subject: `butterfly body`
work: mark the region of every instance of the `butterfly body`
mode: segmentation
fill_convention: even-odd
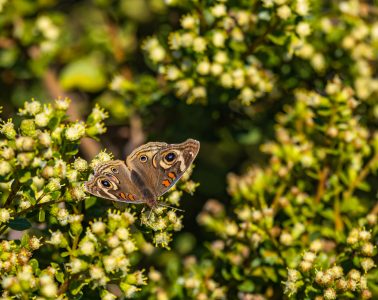
[[[170,144],[158,142],[150,142],[137,148],[127,157],[125,161],[119,160],[114,160],[103,163],[96,167],[92,179],[85,183],[85,187],[88,192],[96,196],[114,201],[118,201],[126,203],[145,203],[151,206],[155,206],[157,199],[173,187],[175,183],[179,180],[194,160],[198,153],[200,145],[197,140],[190,139],[180,144]]]

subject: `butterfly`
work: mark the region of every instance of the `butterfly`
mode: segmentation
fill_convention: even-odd
[[[199,141],[193,139],[189,139],[184,142],[179,144],[169,144],[161,142],[150,142],[135,149],[125,160],[114,160],[105,162],[98,165],[94,170],[94,174],[92,178],[84,184],[86,191],[98,197],[126,203],[143,203],[153,207],[159,204],[157,199],[171,189],[183,175],[195,159],[200,149],[200,145]]]

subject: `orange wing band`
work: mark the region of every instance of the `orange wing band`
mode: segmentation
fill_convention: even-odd
[[[162,183],[165,187],[168,187],[170,185],[170,181],[168,180],[163,180]]]

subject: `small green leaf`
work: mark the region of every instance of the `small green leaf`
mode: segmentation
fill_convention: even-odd
[[[31,173],[30,172],[26,172],[19,180],[20,183],[24,183],[28,181],[31,177]]]
[[[252,281],[248,280],[247,280],[242,283],[242,284],[238,286],[238,290],[242,291],[243,292],[253,292],[255,288],[255,285]]]
[[[64,281],[64,273],[62,272],[57,272],[55,275],[56,278],[58,282],[63,283]]]
[[[86,199],[85,200],[85,209],[89,209],[91,207],[96,203],[97,199],[96,197],[90,197]]]
[[[45,220],[45,211],[44,210],[40,210],[39,213],[38,218],[39,222],[44,222]]]
[[[61,72],[60,82],[63,88],[67,90],[77,88],[86,91],[91,92],[95,92],[100,90],[105,87],[107,82],[104,70],[102,65],[94,58],[90,57],[86,57],[69,63]]]
[[[30,228],[31,226],[31,224],[27,219],[23,218],[17,218],[15,219],[10,221],[9,223],[9,227],[15,230],[20,231],[26,230]]]
[[[34,258],[30,260],[28,264],[29,265],[31,266],[34,272],[36,272],[38,270],[39,266],[39,262],[35,259]]]

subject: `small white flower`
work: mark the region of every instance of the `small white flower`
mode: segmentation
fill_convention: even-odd
[[[59,231],[52,232],[50,240],[47,242],[49,243],[56,246],[60,245],[65,239],[62,233],[58,230]]]
[[[50,114],[49,114],[44,111],[45,112],[38,113],[35,117],[35,122],[37,126],[42,127],[46,127],[48,124],[51,118]]]
[[[227,12],[226,7],[224,4],[218,4],[210,8],[211,13],[216,17],[221,17],[225,15],[226,15]]]
[[[51,178],[49,181],[48,185],[47,183],[47,189],[51,192],[56,191],[61,189],[61,185],[60,180],[59,178]]]
[[[87,161],[81,158],[76,158],[78,159],[75,159],[73,166],[75,170],[80,171],[78,172],[83,172],[87,170],[88,166],[88,165]]]
[[[19,207],[23,210],[27,209],[31,206],[31,202],[27,200],[22,200],[19,205]]]
[[[284,20],[288,19],[291,15],[291,10],[289,6],[285,5],[281,6],[277,9],[277,14],[280,18]]]
[[[165,57],[166,53],[164,48],[162,46],[158,45],[151,49],[150,54],[150,58],[153,62],[157,63],[163,61]]]
[[[211,66],[211,74],[215,76],[219,76],[223,71],[223,66],[221,64],[217,63],[213,63]]]
[[[25,105],[25,107],[24,111],[29,114],[34,116],[35,115],[40,112],[42,107],[40,102],[36,101],[32,101],[30,102],[25,102],[24,107]]]
[[[11,172],[12,171],[12,167],[10,163],[6,161],[0,161],[0,176],[5,176]]]
[[[197,23],[197,19],[193,16],[189,14],[189,15],[184,16],[181,20],[181,26],[186,29],[194,29]]]
[[[214,61],[220,64],[224,64],[228,62],[229,59],[227,53],[223,51],[218,51],[214,57]]]
[[[220,82],[223,87],[228,88],[232,87],[233,83],[233,81],[232,77],[229,73],[225,73],[223,74],[222,74],[220,78]]]
[[[210,71],[210,63],[208,61],[204,60],[205,61],[201,61],[197,66],[197,72],[202,75],[207,75]]]
[[[106,275],[105,274],[102,268],[101,268],[97,266],[91,266],[89,273],[92,279],[93,279],[97,280],[102,278]]]
[[[212,41],[214,45],[215,46],[221,48],[225,46],[225,44],[226,36],[224,32],[220,31],[215,31],[212,37]]]
[[[95,250],[95,244],[89,241],[85,241],[85,240],[81,242],[79,246],[79,249],[82,254],[88,256],[93,255]]]
[[[41,293],[45,296],[49,298],[55,298],[57,294],[58,290],[56,284],[54,283],[48,283],[50,284],[43,285],[41,289]]]
[[[300,22],[296,27],[296,31],[300,37],[305,37],[311,34],[311,28],[309,24],[310,23],[304,22]]]
[[[70,141],[74,141],[78,140],[84,136],[85,134],[85,125],[81,122],[79,122],[67,128],[65,132],[65,137]]]
[[[68,108],[71,101],[69,98],[64,98],[66,99],[56,99],[55,102],[55,107],[60,110],[66,111]]]
[[[67,265],[69,265],[71,269],[71,273],[74,274],[78,273],[86,269],[87,265],[87,263],[82,260],[75,258]]]
[[[106,227],[105,223],[104,223],[100,221],[96,221],[91,224],[91,228],[93,232],[93,233],[98,234],[104,233],[106,228]]]
[[[193,50],[196,52],[201,53],[205,51],[207,46],[207,43],[205,39],[201,37],[196,37],[193,42]]]
[[[296,13],[297,13],[301,16],[309,15],[308,14],[310,9],[309,8],[309,4],[308,0],[297,0],[296,6],[295,9]]]
[[[1,208],[0,211],[0,223],[4,223],[8,222],[11,218],[10,210],[5,208]]]

